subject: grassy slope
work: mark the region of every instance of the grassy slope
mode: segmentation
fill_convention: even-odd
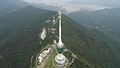
[[[41,31],[41,28],[45,25],[45,21],[52,15],[55,13],[50,11],[44,10],[42,10],[31,7],[27,7],[22,9],[21,9],[11,14],[0,19],[0,40],[2,43],[5,39],[6,41],[6,42],[0,45],[0,67],[5,68],[29,68],[31,60],[30,62],[30,60],[32,55],[36,54],[37,50],[39,50],[46,45],[40,45],[39,43],[40,41],[39,36],[38,36]]]
[[[120,21],[119,17],[120,19],[120,15],[119,11],[120,13],[120,8],[117,8],[113,9],[104,9],[99,11],[91,12],[75,12],[68,15],[75,20],[77,22],[88,27],[91,26],[93,27],[91,28],[95,28],[98,27],[96,28],[102,31],[114,39],[118,40],[119,42],[120,38],[120,34],[119,36],[120,32],[119,30],[120,28],[119,29],[120,25],[119,23]]]
[[[74,63],[72,68],[90,68],[88,67],[93,68],[118,68],[120,67],[119,64],[120,63],[119,52],[115,51],[114,53],[114,48],[112,49],[110,48],[115,46],[114,45],[118,46],[117,42],[108,37],[102,33],[96,30],[88,29],[74,22],[74,21],[69,18],[65,16],[63,16],[63,27],[62,25],[63,31],[63,39],[65,40],[63,40],[67,48],[68,48],[80,58],[81,59],[74,61],[77,63]]]
[[[54,66],[53,67],[54,61],[54,59],[57,54],[56,50],[54,50],[56,49],[52,47],[53,49],[50,55],[45,64],[44,68],[53,68]]]

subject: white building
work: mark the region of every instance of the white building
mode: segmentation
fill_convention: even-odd
[[[43,59],[40,55],[38,58],[39,62],[39,65],[43,60]]]
[[[45,59],[50,52],[51,50],[51,48],[47,48],[49,49],[43,51],[43,52],[39,54],[38,58],[39,64]]]
[[[54,14],[53,16],[53,24],[55,24],[56,23]]]
[[[45,28],[43,28],[42,32],[40,38],[41,36],[42,41],[43,40],[46,38],[47,34],[47,32]]]

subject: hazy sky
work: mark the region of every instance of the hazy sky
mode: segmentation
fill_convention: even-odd
[[[74,4],[88,4],[86,5],[90,4],[97,5],[105,6],[110,7],[108,6],[113,7],[120,7],[120,0],[23,0],[25,1],[33,3],[43,3],[49,5],[57,5],[61,6],[61,5],[69,3]]]

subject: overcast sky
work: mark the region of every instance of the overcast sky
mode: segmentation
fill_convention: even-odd
[[[120,0],[23,0],[31,3],[43,3],[49,5],[55,5],[53,6],[57,5],[61,6],[62,5],[70,3],[69,4],[71,3],[72,4],[85,4],[90,5],[88,4],[92,5],[90,4],[97,5],[98,5],[110,7],[120,7]]]

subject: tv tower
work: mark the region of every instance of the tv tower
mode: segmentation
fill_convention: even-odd
[[[58,14],[59,24],[59,39],[58,43],[56,47],[58,52],[58,54],[55,58],[55,64],[57,67],[58,68],[64,68],[67,62],[66,60],[67,60],[65,56],[63,55],[64,49],[64,43],[62,41],[62,36],[61,38],[62,32],[62,30],[61,25],[62,27],[61,15],[62,15],[60,11],[58,12],[59,16]]]
[[[61,27],[62,25],[61,14],[62,16],[61,11],[58,12],[59,16],[58,15],[59,23],[59,40],[57,46],[58,53],[63,53],[64,51],[64,43],[62,41],[62,35],[61,37],[62,33],[62,28]]]

